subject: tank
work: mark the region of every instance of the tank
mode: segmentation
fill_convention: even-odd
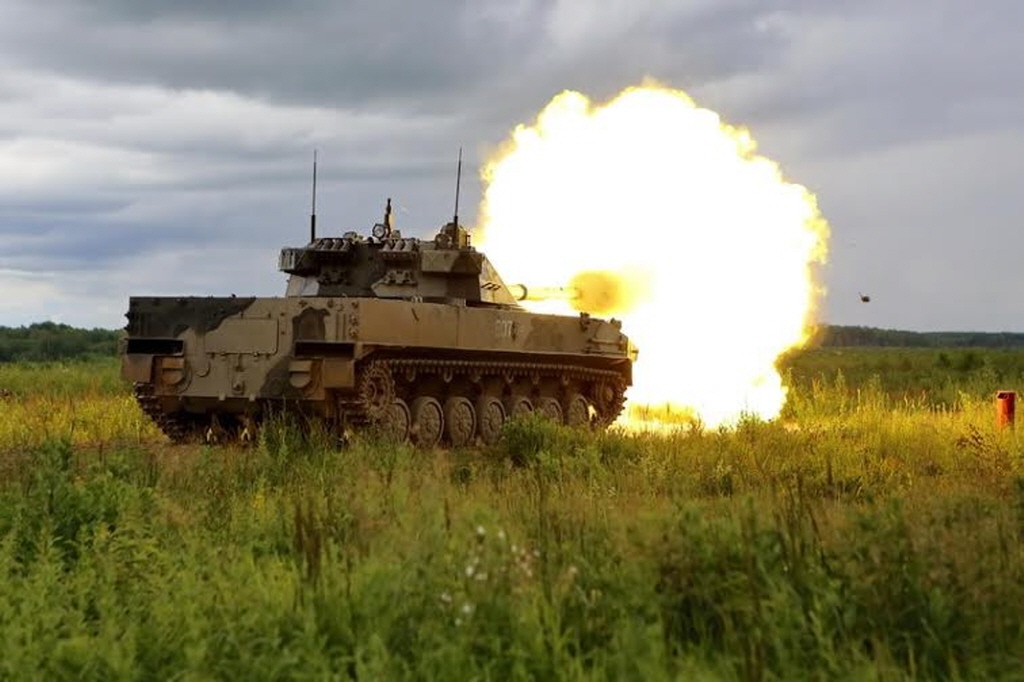
[[[581,313],[577,316],[534,314],[523,309],[521,300],[539,295],[573,298],[572,290],[505,284],[486,256],[472,246],[470,236],[456,219],[442,226],[433,239],[404,238],[392,225],[390,199],[383,218],[365,235],[350,231],[336,237],[316,237],[314,217],[309,244],[280,251],[279,269],[288,276],[284,297],[130,297],[122,356],[122,377],[132,382],[139,405],[171,440],[251,438],[261,421],[273,413],[293,413],[322,421],[340,433],[371,427],[388,437],[425,447],[495,443],[506,420],[534,411],[573,427],[604,428],[621,412],[637,352],[617,322]]]

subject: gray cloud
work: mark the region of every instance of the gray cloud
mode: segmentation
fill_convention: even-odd
[[[1024,9],[1008,0],[973,5],[952,1],[822,3],[809,0],[693,0],[679,4],[649,0],[470,2],[270,2],[262,0],[97,2],[0,0],[0,243],[0,286],[46,298],[36,309],[0,305],[0,324],[35,320],[38,310],[85,324],[118,324],[125,291],[274,293],[281,286],[273,255],[282,243],[302,241],[309,208],[309,155],[321,149],[321,223],[327,229],[360,229],[378,219],[384,197],[394,195],[402,230],[423,236],[451,214],[456,147],[466,147],[462,218],[472,223],[480,190],[474,169],[515,124],[530,120],[555,93],[570,87],[602,100],[648,75],[689,91],[729,122],[750,125],[766,154],[779,161],[788,176],[814,190],[835,231],[826,313],[832,321],[923,328],[1021,328],[1018,311],[994,294],[1005,286],[1024,286],[1009,256],[1024,247],[1016,228],[1024,216],[1014,183],[1021,171],[1024,96],[1016,86],[1022,53],[1016,34]],[[855,292],[870,288],[875,295],[871,306],[860,305]]]
[[[738,82],[728,95],[741,118],[792,127],[797,124],[813,127],[808,142],[818,154],[860,153],[868,149],[997,128],[1015,128],[1024,102],[1024,93],[1009,85],[1019,78],[1020,48],[1014,31],[1007,28],[1024,23],[1024,6],[1010,2],[994,2],[977,6],[946,0],[930,3],[862,3],[858,10],[823,16],[786,15],[777,20],[777,31],[788,36],[786,55],[772,72]]]
[[[668,77],[684,76],[682,86],[745,69],[760,69],[783,42],[761,18],[800,3],[776,1],[774,8],[753,0],[684,3],[606,1],[590,3],[526,0],[504,3],[457,2],[411,3],[401,0],[375,2],[237,3],[53,2],[42,6],[22,0],[6,0],[14,6],[15,21],[5,22],[0,34],[9,59],[23,66],[109,82],[142,84],[159,83],[169,87],[226,90],[282,101],[320,104],[394,106],[413,111],[457,111],[460,100],[480,105],[476,93],[517,88],[544,97],[566,86],[613,90],[650,72]]]
[[[420,5],[388,0],[374,3],[310,3],[274,6],[268,3],[217,3],[212,10],[195,3],[97,3],[52,3],[43,10],[23,4],[21,26],[4,32],[4,43],[21,65],[112,82],[143,84],[157,82],[170,87],[227,90],[292,102],[386,105],[388,101],[443,100],[504,70],[543,35],[528,29],[538,23],[539,9],[529,4],[509,23],[508,12],[481,12],[476,3],[440,2]],[[47,48],[59,43],[59,51]]]

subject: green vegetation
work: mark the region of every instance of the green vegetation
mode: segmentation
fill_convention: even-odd
[[[779,364],[788,384],[796,389],[795,400],[814,399],[816,392],[828,388],[847,389],[851,396],[862,390],[880,391],[894,404],[906,401],[927,406],[953,409],[960,403],[965,395],[986,400],[997,390],[1024,386],[1024,349],[949,348],[945,349],[856,347],[850,348],[819,347],[795,352],[783,357]]]
[[[1022,679],[1024,672],[1024,442],[1014,430],[996,431],[991,397],[995,389],[1024,389],[1024,353],[979,350],[897,351],[819,349],[785,359],[794,387],[782,418],[769,424],[750,418],[731,430],[689,428],[672,435],[570,432],[540,421],[516,422],[495,448],[426,453],[365,438],[338,450],[326,433],[281,420],[266,426],[253,447],[169,446],[133,405],[111,359],[70,365],[0,365],[0,385],[13,393],[0,401],[0,679],[289,679],[293,678],[428,679]]]
[[[19,361],[51,361],[108,357],[115,355],[120,332],[101,329],[79,329],[67,325],[50,322],[44,322],[16,328],[0,327],[0,363]]]
[[[851,326],[823,325],[816,335],[817,345],[836,347],[868,346],[877,347],[914,347],[943,348],[962,347],[993,348],[1024,347],[1024,333],[944,332],[919,332]]]

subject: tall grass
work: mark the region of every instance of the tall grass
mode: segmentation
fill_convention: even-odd
[[[75,392],[60,395],[55,367],[18,370],[29,388],[0,403],[0,678],[71,678],[660,679],[1022,679],[1024,670],[1024,459],[1017,432],[996,430],[990,398],[994,389],[969,372],[951,404],[900,394],[836,365],[793,390],[783,418],[771,423],[749,419],[730,431],[691,427],[673,435],[571,432],[534,419],[513,423],[492,449],[423,452],[363,437],[338,450],[327,434],[275,419],[252,447],[169,447],[149,426],[131,427],[138,415],[122,388],[102,390],[114,366],[91,366]],[[35,420],[48,427],[26,435],[9,424]],[[77,412],[36,413],[70,398]]]

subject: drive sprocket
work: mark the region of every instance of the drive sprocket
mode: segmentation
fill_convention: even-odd
[[[384,418],[388,413],[396,397],[394,380],[389,367],[384,362],[372,362],[362,372],[359,381],[358,393],[361,411],[368,421],[375,422]]]
[[[595,421],[597,426],[603,428],[608,426],[616,420],[625,406],[625,385],[620,382],[604,382],[597,386],[593,396],[594,407],[596,412]]]

